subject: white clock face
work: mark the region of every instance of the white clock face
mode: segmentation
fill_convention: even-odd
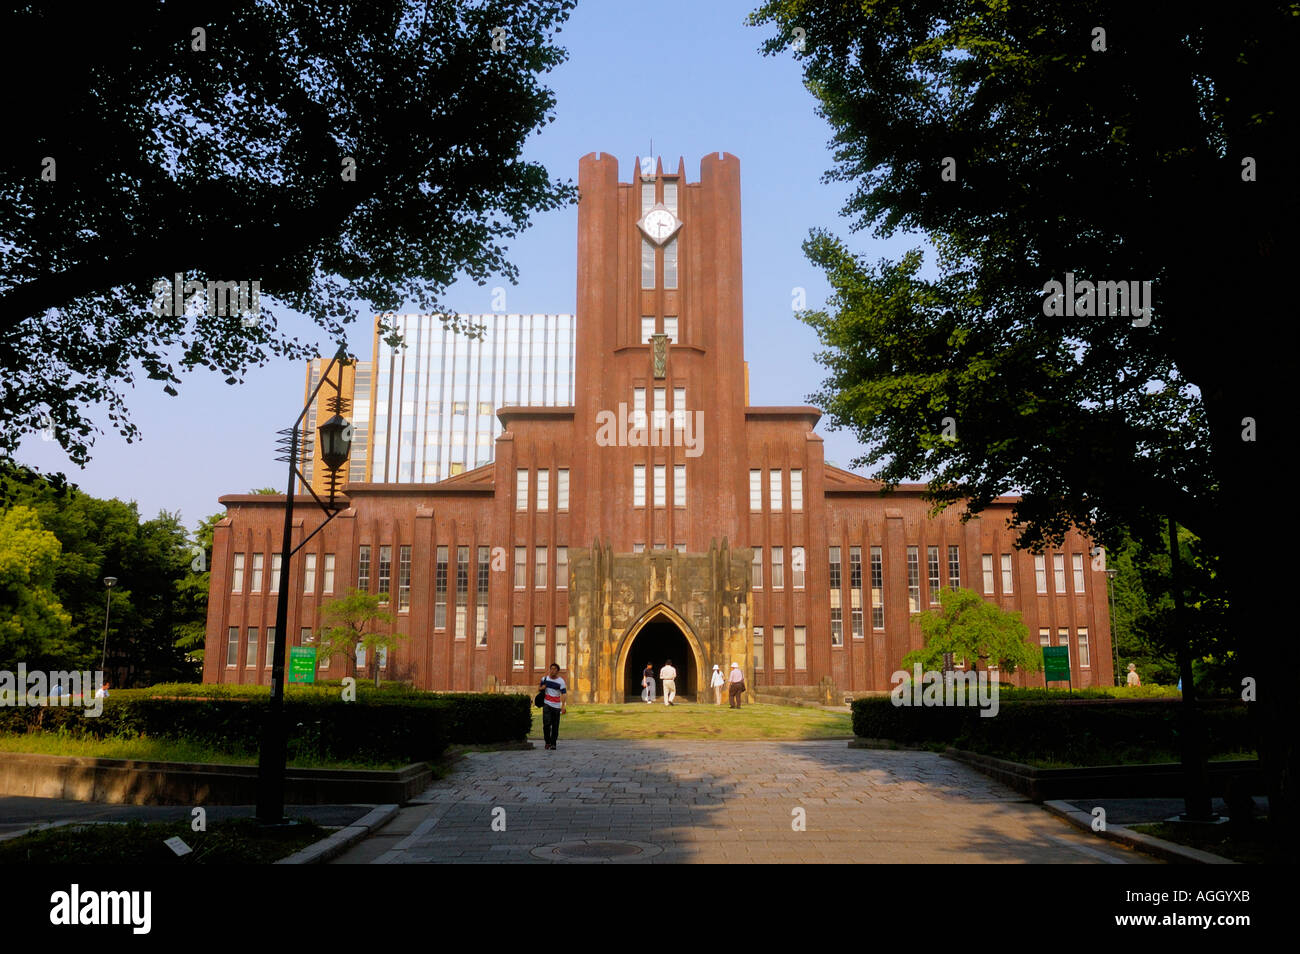
[[[671,211],[659,207],[647,213],[642,220],[641,227],[649,238],[656,243],[661,244],[671,237],[680,224]]]

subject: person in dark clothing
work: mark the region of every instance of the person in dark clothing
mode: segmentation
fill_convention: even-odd
[[[559,674],[560,668],[557,663],[552,663],[548,675],[541,680],[540,686],[545,692],[543,708],[543,730],[546,750],[556,750],[560,718],[567,710],[565,703],[567,688],[566,682]]]
[[[651,663],[648,662],[642,674],[642,684],[643,690],[641,696],[642,700],[647,703],[654,703],[656,692],[655,674]]]

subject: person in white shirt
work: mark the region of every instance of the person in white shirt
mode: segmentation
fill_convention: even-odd
[[[1140,677],[1136,670],[1136,666],[1133,662],[1128,665],[1128,673],[1126,683],[1129,687],[1141,686]]]
[[[715,664],[713,668],[710,685],[713,690],[715,699],[715,705],[720,705],[722,700],[722,694],[725,681],[719,665]]]
[[[545,693],[543,701],[543,726],[545,749],[554,751],[557,746],[560,716],[567,711],[566,703],[567,689],[566,681],[559,675],[560,669],[558,663],[551,663],[548,675],[541,680],[540,687]]]
[[[660,671],[660,679],[662,683],[664,702],[667,705],[673,705],[675,697],[675,681],[677,673],[669,658]]]

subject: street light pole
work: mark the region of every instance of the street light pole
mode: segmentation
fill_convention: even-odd
[[[102,654],[100,672],[103,673],[106,665],[106,650],[109,627],[109,619],[111,608],[111,589],[118,582],[118,578],[110,576],[104,578],[103,582],[106,588],[106,611]]]
[[[1120,683],[1117,643],[1115,628],[1114,598],[1113,587],[1118,570],[1109,567],[1105,571],[1108,582],[1108,592],[1110,612],[1109,620],[1110,626],[1110,640],[1112,644],[1113,666],[1113,682],[1118,687]]]
[[[334,505],[339,470],[347,460],[352,427],[341,415],[348,402],[342,398],[342,366],[348,362],[346,346],[341,345],[291,429],[282,433],[282,443],[288,454],[277,459],[289,462],[289,473],[282,538],[281,561],[276,616],[276,635],[272,664],[271,695],[259,754],[257,819],[264,825],[278,825],[284,822],[284,781],[287,752],[287,735],[283,712],[285,656],[288,640],[287,623],[291,557],[343,509]],[[328,503],[322,501],[298,470],[300,424],[336,364],[339,368],[335,394],[328,402],[335,415],[320,426],[323,450],[322,459],[328,471],[329,489]],[[300,479],[328,518],[296,546],[291,548],[296,479]]]

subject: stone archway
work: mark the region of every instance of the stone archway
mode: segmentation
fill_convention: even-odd
[[[652,663],[658,681],[658,670],[669,657],[678,671],[677,693],[684,701],[697,699],[702,687],[704,661],[697,636],[685,619],[666,603],[660,602],[648,609],[629,629],[621,641],[617,658],[615,699],[619,701],[636,701],[640,691],[640,674],[647,660]],[[657,694],[663,687],[657,686]]]

